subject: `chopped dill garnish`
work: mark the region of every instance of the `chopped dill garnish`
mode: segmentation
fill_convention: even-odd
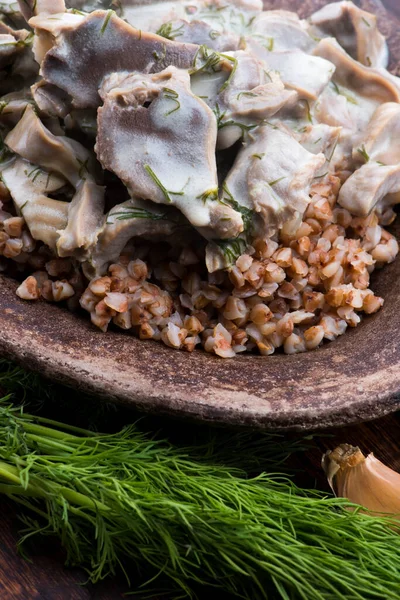
[[[314,143],[314,145],[318,144],[322,139],[322,137],[318,138]]]
[[[271,83],[273,81],[272,76],[271,78],[270,72],[264,69],[264,73]]]
[[[253,154],[252,157],[254,158],[258,158],[256,159],[262,160],[262,159],[265,155],[265,153],[260,153],[262,154]]]
[[[371,25],[365,18],[366,17],[362,17],[362,20],[370,29]]]
[[[237,96],[237,100],[239,100],[241,96],[253,97],[257,97],[257,94],[256,94],[252,92],[246,91],[241,91]]]
[[[371,67],[372,66],[372,62],[369,56],[366,56],[366,62],[368,67]]]
[[[242,135],[258,126],[256,124],[252,124],[248,125],[235,121],[231,119],[226,121],[223,120],[226,114],[225,110],[222,114],[218,103],[216,103],[213,111],[216,117],[217,121],[217,126],[218,130],[222,129],[229,126],[236,126],[240,128],[242,132]]]
[[[204,191],[201,195],[197,196],[197,199],[201,199],[204,203],[208,200],[210,200],[214,201],[218,199],[218,188],[214,188]]]
[[[149,165],[144,165],[144,168],[153,180],[154,182],[159,188],[162,192],[165,198],[165,199],[168,203],[172,203],[172,200],[169,194],[169,192],[161,182]]]
[[[43,171],[40,167],[36,167],[29,172],[25,171],[25,173],[29,179],[30,178],[34,183],[37,178]],[[32,176],[33,174],[33,178]]]
[[[157,220],[166,220],[167,218],[165,213],[160,214],[156,214],[149,211],[145,209],[138,207],[133,207],[131,208],[127,207],[123,210],[120,210],[113,213],[109,214],[109,218],[114,217],[119,221],[135,219],[148,219],[156,221]],[[107,224],[114,224],[114,221],[107,221]]]
[[[160,54],[156,51],[154,51],[153,50],[152,55],[157,62],[159,62],[165,59],[167,50],[166,44],[162,44],[162,54]]]
[[[312,125],[313,121],[313,118],[312,118],[310,105],[308,100],[303,100],[306,106],[306,111],[307,119]]]
[[[7,46],[18,46],[19,44],[20,43],[16,41],[8,42],[1,42],[0,40],[0,47]]]
[[[24,172],[27,177],[33,181],[31,182],[35,182],[35,181],[39,175],[47,173],[47,177],[46,182],[45,189],[47,189],[50,181],[51,176],[54,175],[52,171],[47,172],[40,167],[39,166],[32,169],[29,173],[26,169]]]
[[[34,33],[32,32],[30,32],[26,37],[25,39],[16,41],[16,46],[19,47],[25,47],[31,45],[32,45],[34,38]]]
[[[342,96],[345,97],[348,102],[354,105],[358,105],[357,99],[352,96],[350,92],[344,90],[337,85],[334,81],[331,81],[334,90],[337,94]]]
[[[193,60],[192,67],[189,71],[189,75],[194,75],[200,72],[205,72],[214,73],[222,70],[222,65],[224,60],[234,64],[233,65],[228,77],[221,87],[218,93],[221,93],[230,83],[237,67],[237,60],[236,58],[213,50],[202,44],[197,51]]]
[[[258,124],[253,124],[247,125],[233,120],[229,120],[223,122],[219,124],[218,129],[222,129],[226,127],[234,126],[238,127],[242,130],[242,134],[243,136],[246,132],[250,131],[258,126]]]
[[[268,38],[268,43],[266,44],[264,44],[264,46],[268,51],[272,52],[274,48],[274,45],[275,41],[273,37],[269,37],[271,38]]]
[[[225,121],[224,120],[226,113],[226,111],[222,112],[221,111],[218,103],[216,103],[213,111],[216,117],[217,121],[217,126],[218,130],[231,126],[235,126],[240,128],[242,132],[242,136],[247,132],[257,127],[257,124],[251,124],[247,125],[233,120],[232,119]]]
[[[162,192],[167,203],[172,203],[171,195],[180,196],[184,196],[184,189],[188,183],[189,178],[182,190],[178,192],[174,192],[166,188],[162,183],[150,166],[151,165],[144,165],[145,170]]]
[[[262,123],[263,125],[267,125],[271,127],[272,129],[277,130],[278,128],[278,126],[273,123],[271,123],[271,122],[267,120],[263,120]]]
[[[239,257],[245,252],[247,245],[246,239],[238,237],[238,238],[223,240],[213,240],[222,252],[229,266],[233,265]]]
[[[51,176],[53,175],[53,172],[51,171],[49,171],[48,174],[46,181],[46,184],[45,189],[47,189],[49,185]]]
[[[172,41],[183,34],[183,30],[184,26],[183,24],[178,27],[174,29],[173,26],[173,22],[169,20],[169,22],[162,24],[158,30],[156,31],[156,35],[163,37]]]
[[[222,187],[223,189],[224,195],[220,202],[233,208],[242,215],[243,223],[245,231],[249,230],[252,224],[254,212],[250,209],[240,204],[236,201],[231,193],[228,188],[225,182]]]
[[[222,122],[223,118],[225,117],[226,111],[225,111],[222,113],[219,106],[218,102],[216,102],[215,106],[213,109],[213,111],[216,117],[217,121],[217,125],[218,129],[220,129]]]
[[[215,30],[211,30],[209,33],[209,37],[213,40],[214,40],[222,34],[219,31]]]
[[[332,81],[330,82],[332,86],[333,87],[335,92],[339,95],[341,95],[341,91],[339,87],[336,83],[337,82]]]
[[[111,10],[108,10],[103,22],[103,23],[100,29],[100,34],[103,35],[106,29],[113,14],[115,14],[115,11],[110,9]]]
[[[327,162],[329,162],[330,163],[333,157],[336,150],[337,146],[339,142],[339,138],[337,138],[334,145],[331,153],[329,158],[327,158]]]
[[[26,200],[24,204],[21,206],[19,210],[22,212],[22,211],[28,203],[30,201]]]
[[[267,182],[270,187],[272,187],[277,184],[283,180],[287,178],[287,176],[283,176],[279,178],[270,182]]]
[[[223,58],[227,59],[228,61],[233,62],[233,66],[228,78],[227,79],[223,84],[220,89],[219,92],[220,93],[226,89],[230,84],[233,77],[236,71],[238,63],[237,59],[233,57],[223,54],[219,55]]]
[[[220,68],[221,59],[219,53],[215,51],[210,49],[204,45],[200,45],[194,57],[192,67],[189,71],[189,74],[192,75],[196,74],[202,71],[205,72],[217,72]],[[199,66],[197,66],[198,60],[203,61]]]
[[[169,88],[164,87],[163,90],[164,94],[164,98],[168,99],[174,102],[175,102],[176,106],[172,109],[167,112],[166,112],[164,116],[168,116],[169,115],[180,109],[181,105],[179,99],[178,101],[179,95],[176,91]]]
[[[365,162],[369,162],[370,158],[370,157],[366,150],[364,145],[361,146],[361,147],[357,149],[357,152],[364,158]]]
[[[376,161],[379,166],[387,166],[387,164],[381,161]]]

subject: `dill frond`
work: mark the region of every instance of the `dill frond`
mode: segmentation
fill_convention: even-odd
[[[123,210],[111,213],[110,217],[114,217],[118,221],[136,219],[148,219],[156,221],[157,220],[164,220],[168,218],[164,213],[160,214],[153,213],[145,209],[139,207],[135,207],[131,208],[127,207]],[[107,223],[109,224],[113,224],[113,220]]]
[[[337,85],[334,81],[331,81],[332,86],[335,92],[339,95],[343,96],[350,103],[354,105],[358,105],[358,101],[356,99],[349,91],[345,90]]]
[[[219,201],[230,206],[242,215],[244,226],[245,231],[250,230],[254,214],[254,211],[238,203],[235,199],[225,183],[222,185],[224,194],[223,198]]]
[[[156,35],[163,37],[172,41],[183,34],[183,24],[178,27],[173,28],[173,24],[171,21],[161,25],[160,28],[156,31]]]
[[[364,145],[361,146],[361,147],[357,149],[357,152],[362,156],[365,161],[365,162],[369,162],[370,158],[370,157],[366,150]]]
[[[166,98],[174,102],[176,106],[172,109],[166,112],[164,116],[167,116],[171,114],[180,109],[181,105],[180,101],[178,100],[179,96],[179,94],[174,90],[165,87],[163,90],[164,94],[164,98]]]
[[[237,259],[245,252],[247,246],[246,239],[238,237],[234,239],[220,240],[213,240],[222,252],[226,260],[228,265],[234,265]]]
[[[161,191],[167,203],[173,203],[171,196],[184,196],[184,189],[189,181],[189,178],[182,190],[177,192],[169,190],[164,186],[158,177],[150,166],[146,164],[144,167],[145,170],[157,186]]]
[[[114,13],[115,15],[115,11],[111,10],[108,10],[101,27],[100,30],[100,34],[103,35],[107,28],[111,18]]]
[[[160,579],[168,591],[194,598],[199,585],[211,586],[249,600],[276,598],[314,600],[398,599],[400,538],[391,520],[364,514],[346,500],[333,498],[315,490],[302,490],[282,474],[264,473],[256,477],[248,477],[245,472],[213,461],[213,450],[207,460],[196,460],[188,450],[149,436],[134,424],[113,435],[102,435],[24,413],[21,407],[13,407],[5,399],[0,405],[0,492],[19,502],[24,510],[24,529],[20,544],[34,535],[57,535],[66,550],[68,564],[85,566],[91,581],[98,581],[122,568],[128,573],[127,565],[136,564],[152,589]]]

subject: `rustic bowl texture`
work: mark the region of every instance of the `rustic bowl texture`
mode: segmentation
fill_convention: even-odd
[[[224,360],[201,351],[190,354],[173,350],[154,342],[142,342],[130,335],[115,331],[103,334],[82,317],[45,302],[27,303],[15,297],[16,281],[0,276],[0,353],[45,376],[71,386],[71,395],[77,390],[83,390],[142,410],[194,418],[212,422],[272,429],[311,429],[348,424],[381,416],[400,408],[400,259],[374,276],[373,289],[385,299],[384,308],[374,316],[365,318],[362,324],[337,340],[311,352],[292,356],[276,355],[270,357],[240,356],[232,360]],[[387,0],[385,9],[379,0],[362,0],[358,5],[378,13],[382,29],[389,38],[391,49],[391,68],[394,73],[400,57],[400,10],[397,0]],[[327,3],[323,0],[273,0],[265,3],[266,8],[299,10],[303,17]],[[394,226],[395,233],[400,233],[400,222]]]

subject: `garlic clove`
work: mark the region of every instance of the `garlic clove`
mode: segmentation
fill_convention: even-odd
[[[392,514],[400,518],[400,474],[392,470],[376,458],[372,453],[365,457],[359,448],[346,444],[342,444],[333,451],[327,452],[322,459],[322,466],[327,476],[328,481],[336,496],[344,497],[355,503],[360,505],[371,511],[383,514]]]

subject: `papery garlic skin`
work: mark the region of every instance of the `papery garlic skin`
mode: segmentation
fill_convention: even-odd
[[[365,457],[359,448],[344,444],[332,451],[328,452],[323,456],[322,464],[330,485],[336,496],[344,497],[351,501],[364,507],[370,511],[382,514],[390,514],[400,519],[400,474],[392,470],[376,458],[372,453]]]

